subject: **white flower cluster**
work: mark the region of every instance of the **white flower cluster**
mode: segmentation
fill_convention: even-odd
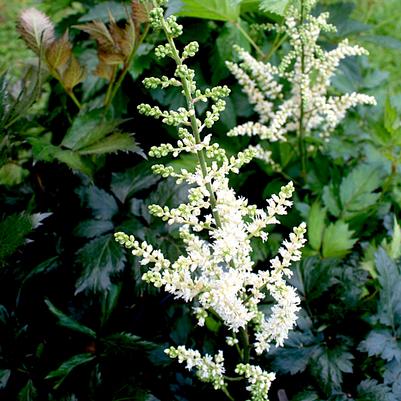
[[[238,364],[236,368],[236,373],[244,376],[248,380],[249,386],[247,386],[247,390],[251,392],[251,400],[247,401],[264,401],[268,400],[268,392],[270,388],[272,382],[275,378],[275,374],[266,372],[262,370],[259,366],[255,366],[248,364]]]
[[[367,54],[366,50],[359,46],[349,44],[347,39],[340,42],[337,48],[327,51],[321,48],[317,43],[321,31],[335,31],[335,27],[328,23],[328,13],[323,13],[316,17],[309,13],[314,2],[309,1],[301,12],[298,7],[290,7],[283,25],[275,25],[271,27],[279,34],[287,34],[291,49],[283,58],[280,65],[276,66],[256,60],[245,50],[237,48],[240,60],[239,64],[227,62],[227,66],[242,86],[244,92],[255,109],[259,116],[259,123],[248,122],[231,130],[228,134],[232,136],[245,135],[259,135],[261,139],[268,139],[272,141],[285,140],[287,133],[297,132],[301,120],[306,136],[315,134],[326,141],[334,129],[345,116],[347,110],[359,104],[375,105],[376,101],[372,96],[356,93],[334,96],[329,95],[330,82],[338,67],[341,60],[346,57]],[[284,82],[288,83],[291,89],[290,94],[287,98],[283,98],[283,87]]]
[[[178,346],[177,348],[171,347],[165,350],[165,353],[172,358],[177,358],[179,363],[186,363],[187,370],[196,369],[196,374],[201,381],[212,383],[215,389],[221,389],[225,387],[224,378],[225,369],[224,366],[224,357],[222,352],[220,351],[213,357],[209,355],[202,356],[197,350],[188,349],[184,346]]]
[[[217,87],[201,93],[196,87],[193,71],[184,64],[184,59],[193,55],[198,47],[193,45],[182,54],[176,49],[171,32],[181,32],[173,17],[164,18],[160,7],[151,11],[154,26],[157,21],[166,34],[169,43],[164,47],[166,55],[174,59],[181,72],[175,74],[180,84],[167,78],[146,80],[147,85],[161,85],[165,82],[171,82],[181,88],[188,105],[186,109],[175,111],[162,111],[157,107],[139,105],[140,112],[154,117],[168,119],[165,123],[176,126],[180,137],[176,145],[164,144],[151,148],[150,155],[161,158],[169,154],[176,158],[182,151],[197,154],[199,162],[192,171],[185,169],[176,170],[172,167],[159,164],[153,166],[154,172],[164,177],[173,176],[178,183],[183,182],[189,183],[188,202],[173,208],[154,204],[149,207],[150,213],[161,218],[169,224],[177,223],[181,225],[179,233],[186,251],[174,261],[170,261],[157,249],[145,242],[139,243],[134,236],[119,232],[115,234],[115,239],[140,259],[140,264],[149,266],[142,279],[158,287],[162,287],[177,298],[194,303],[193,311],[198,320],[198,325],[203,326],[209,314],[217,315],[231,332],[227,340],[229,344],[238,346],[237,336],[253,328],[257,342],[250,345],[257,354],[268,349],[271,344],[281,345],[295,323],[300,301],[293,287],[289,286],[284,278],[291,276],[290,263],[300,259],[306,228],[304,223],[294,228],[288,239],[283,242],[278,254],[265,269],[256,270],[251,257],[252,252],[251,239],[258,236],[264,241],[268,239],[267,229],[272,225],[279,223],[278,216],[285,215],[292,204],[291,199],[294,189],[292,182],[282,187],[279,193],[267,200],[267,207],[262,209],[248,203],[246,199],[239,197],[229,185],[228,174],[239,172],[239,168],[256,156],[267,158],[268,154],[256,147],[230,157],[207,134],[202,140],[199,134],[209,126],[208,120],[216,121],[225,105],[223,98],[229,94],[228,87]],[[168,348],[165,353],[181,362],[185,362],[188,369],[195,368],[199,379],[212,383],[216,389],[226,390],[224,360],[222,350],[214,356],[201,356],[199,352],[180,346]],[[252,367],[243,367],[240,363],[236,368],[249,379],[252,400],[267,400],[267,391],[274,376]],[[194,104],[198,101],[212,101],[211,109],[203,122],[196,118]],[[267,315],[258,308],[268,293],[276,302]]]

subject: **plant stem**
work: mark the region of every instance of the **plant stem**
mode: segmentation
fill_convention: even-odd
[[[73,101],[76,106],[80,109],[82,108],[82,105],[81,104],[74,94],[72,89],[70,89],[66,88],[58,71],[54,69],[50,69],[50,72],[53,77],[56,78],[67,94]]]
[[[250,355],[249,337],[248,334],[247,330],[243,328],[240,328],[240,332],[242,337],[243,347],[243,363],[245,364],[249,363]]]
[[[112,76],[111,76],[109,84],[107,88],[107,90],[104,101],[104,106],[106,107],[109,103],[109,101],[110,97],[114,82],[115,82],[117,70],[117,66],[113,66]]]
[[[149,30],[149,24],[147,24],[144,29],[144,31],[141,36],[139,41],[135,44],[127,60],[124,64],[123,68],[113,88],[109,97],[105,103],[106,110],[109,107],[124,79],[126,75],[134,57],[140,45],[141,45]]]
[[[298,144],[301,162],[301,174],[305,179],[306,175],[307,161],[306,159],[307,157],[306,153],[304,135],[305,137],[304,116],[305,112],[304,107],[303,86],[302,88],[303,81],[303,77],[305,73],[305,59],[304,44],[301,36],[301,79],[299,91],[300,91],[300,111],[298,133]],[[304,0],[301,0],[300,21],[300,25],[302,26],[304,22]]]
[[[261,49],[250,36],[243,28],[239,22],[237,21],[231,21],[231,22],[241,33],[248,41],[254,48],[261,57],[264,58],[265,56],[265,54]]]
[[[182,76],[181,81],[183,88],[184,95],[187,102],[188,110],[192,112],[190,117],[191,127],[196,143],[196,144],[200,144],[201,142],[200,134],[195,114],[195,110],[191,92],[189,84],[186,78]],[[217,210],[216,209],[217,201],[212,187],[210,183],[206,183],[206,189],[208,190],[210,198],[210,203],[214,219],[218,228],[222,228],[221,219]],[[173,40],[168,32],[166,25],[164,20],[162,20],[162,26],[169,44],[170,44],[175,62],[176,62],[179,67],[183,64],[177,49]],[[197,155],[203,177],[206,178],[207,176],[207,168],[206,157],[204,149],[200,149],[202,150],[197,151]]]
[[[262,59],[264,62],[268,62],[275,52],[283,43],[287,38],[287,34],[285,34],[279,39],[281,40],[277,40],[278,36],[277,35],[270,50]]]

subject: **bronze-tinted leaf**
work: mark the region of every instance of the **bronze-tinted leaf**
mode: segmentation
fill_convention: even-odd
[[[56,69],[63,66],[67,64],[71,56],[72,50],[72,46],[68,39],[68,31],[63,36],[52,43],[48,47],[45,52],[47,62],[51,68]]]
[[[81,25],[75,25],[74,27],[88,33],[98,44],[99,47],[105,51],[109,51],[113,49],[115,45],[114,41],[107,27],[103,22],[99,21],[94,21],[89,23]]]
[[[71,90],[78,84],[84,80],[85,76],[85,71],[83,67],[79,63],[76,57],[72,56],[68,66],[65,70],[62,76],[62,81],[64,85],[67,90]]]

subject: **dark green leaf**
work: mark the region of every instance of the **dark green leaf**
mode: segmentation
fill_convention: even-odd
[[[122,247],[115,242],[113,235],[104,235],[91,241],[78,251],[77,256],[77,261],[83,266],[83,272],[76,285],[76,294],[86,290],[90,290],[95,292],[100,291],[106,291],[110,288],[112,275],[122,270],[126,259]]]
[[[9,369],[0,369],[0,389],[2,389],[6,387],[11,374],[11,370]]]
[[[345,351],[344,347],[338,346],[340,347],[332,348],[320,347],[319,351],[315,354],[312,367],[312,372],[314,376],[321,384],[324,390],[328,394],[341,390],[341,385],[343,381],[343,373],[352,373],[352,360],[354,357],[350,353]]]
[[[91,177],[93,173],[92,164],[87,160],[86,160],[77,153],[73,151],[69,150],[59,150],[52,156],[56,159],[61,162],[66,164],[70,168],[81,172]]]
[[[376,380],[368,379],[363,381],[359,384],[357,388],[358,394],[357,401],[396,401],[391,395],[391,389],[387,386],[383,384],[379,384]]]
[[[88,353],[79,354],[72,357],[66,361],[61,364],[57,369],[50,372],[46,377],[46,379],[55,379],[55,383],[53,386],[54,389],[57,389],[71,372],[77,367],[90,362],[95,359],[95,355]]]
[[[340,215],[341,211],[340,207],[339,202],[336,195],[336,191],[332,185],[328,186],[323,187],[323,197],[322,197],[324,204],[328,210],[333,216],[337,217]]]
[[[401,300],[400,296],[401,292],[401,274],[396,264],[389,257],[386,253],[383,248],[379,248],[375,255],[375,261],[378,274],[378,279],[381,287],[380,298],[378,304],[378,313],[377,317],[382,324],[394,329],[401,324]]]
[[[21,390],[18,394],[18,401],[33,401],[37,399],[37,391],[32,381],[33,380],[28,380],[26,384]]]
[[[332,279],[333,273],[332,267],[334,266],[333,261],[323,261],[316,257],[310,257],[306,258],[304,257],[295,267],[293,276],[290,280],[291,284],[295,286],[303,297],[309,301],[317,298],[329,288],[334,283]]]
[[[37,275],[54,270],[59,267],[59,257],[55,256],[44,261],[31,270],[29,274],[24,278],[24,282],[25,282],[30,279],[34,276]]]
[[[106,119],[105,112],[103,109],[95,109],[83,114],[81,114],[76,117],[64,138],[61,145],[75,151],[81,150],[96,143],[101,139],[105,138],[109,134],[113,132],[122,121],[120,120]]]
[[[118,206],[116,201],[113,196],[108,193],[102,189],[95,186],[91,186],[86,192],[86,197],[88,205],[92,210],[93,217],[97,219],[106,220],[110,220],[118,211]]]
[[[136,142],[134,138],[133,134],[123,133],[114,133],[95,143],[85,147],[80,148],[79,154],[84,155],[89,155],[94,154],[98,155],[108,153],[115,153],[119,151],[130,152],[134,152],[139,154],[144,155],[142,150]]]
[[[369,356],[379,356],[385,360],[390,361],[394,358],[399,362],[401,362],[401,344],[392,334],[389,330],[372,330],[368,335],[366,339],[360,345],[360,350],[367,352]]]
[[[104,354],[120,354],[125,352],[134,351],[141,353],[152,351],[159,348],[159,345],[149,341],[144,340],[140,337],[129,333],[124,332],[113,334],[102,339],[101,343],[104,348]]]
[[[112,176],[111,189],[114,194],[123,204],[126,200],[137,192],[148,188],[157,183],[160,178],[152,173],[149,163],[142,163],[121,173],[113,173]]]
[[[93,338],[96,338],[96,333],[91,329],[65,314],[53,305],[49,300],[44,300],[49,309],[58,319],[58,324],[61,326],[77,332],[79,332]]]
[[[393,37],[384,35],[363,35],[360,40],[364,40],[368,42],[373,43],[381,47],[387,48],[389,49],[400,50],[401,52],[401,41]]]
[[[4,263],[7,257],[11,255],[15,252],[17,248],[24,244],[26,236],[32,231],[33,227],[32,220],[30,216],[25,214],[14,214],[3,219],[5,220],[0,221],[0,264]]]
[[[75,228],[74,233],[77,237],[92,238],[104,234],[112,230],[115,227],[111,221],[101,220],[84,220]]]
[[[103,22],[108,22],[110,13],[111,13],[114,19],[118,20],[127,18],[127,9],[129,10],[130,5],[129,2],[106,1],[99,4],[90,7],[88,13],[79,18],[79,22],[85,22],[90,21],[99,20]]]

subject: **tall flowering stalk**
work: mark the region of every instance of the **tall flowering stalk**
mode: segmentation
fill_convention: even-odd
[[[236,136],[241,135],[258,136],[271,141],[286,140],[287,134],[295,133],[297,137],[303,172],[305,173],[306,163],[305,137],[313,135],[327,141],[334,129],[345,116],[348,109],[359,104],[376,105],[375,99],[371,96],[354,92],[338,96],[329,95],[332,76],[334,76],[341,60],[349,56],[357,56],[367,54],[365,49],[356,45],[350,45],[347,39],[341,41],[337,47],[328,51],[323,49],[318,43],[320,32],[332,32],[337,29],[327,22],[330,14],[323,13],[316,17],[310,14],[316,0],[300,0],[300,7],[290,6],[282,25],[276,24],[267,26],[278,34],[287,36],[291,49],[282,59],[278,66],[258,61],[243,49],[237,48],[240,63],[227,62],[227,66],[242,86],[245,93],[259,116],[259,123],[248,122],[231,130],[227,135]],[[284,85],[289,85],[290,91],[288,98],[283,95]]]
[[[290,263],[300,259],[304,242],[305,224],[295,227],[287,240],[283,241],[277,256],[271,260],[269,269],[256,271],[251,255],[251,239],[258,236],[265,242],[268,237],[266,230],[270,225],[279,223],[277,217],[286,214],[294,188],[291,182],[281,188],[280,193],[267,200],[267,209],[263,210],[249,204],[247,200],[237,196],[229,185],[228,173],[238,173],[241,166],[251,161],[257,151],[250,149],[229,158],[219,144],[211,142],[211,134],[204,134],[218,119],[225,106],[224,98],[231,92],[226,86],[219,86],[202,91],[197,88],[194,72],[185,62],[198,51],[198,42],[191,42],[181,51],[176,48],[175,39],[182,34],[182,26],[177,23],[175,16],[165,18],[162,6],[165,1],[157,0],[150,14],[150,22],[153,28],[163,30],[168,42],[157,47],[155,51],[158,58],[170,57],[176,65],[173,77],[151,77],[144,80],[145,87],[151,88],[175,86],[179,88],[186,101],[186,107],[168,111],[145,104],[138,105],[139,111],[178,128],[179,139],[175,145],[163,144],[150,150],[150,156],[160,158],[170,154],[175,157],[184,152],[196,155],[198,161],[191,172],[183,168],[177,172],[170,166],[159,164],[153,165],[153,171],[164,177],[172,176],[179,182],[187,182],[190,186],[187,202],[173,209],[160,205],[150,205],[149,212],[171,224],[178,223],[180,227],[180,236],[185,246],[185,253],[173,261],[166,259],[162,252],[146,242],[139,243],[133,236],[120,232],[115,234],[116,240],[141,260],[140,264],[149,266],[142,279],[192,304],[198,326],[203,326],[208,315],[212,314],[220,319],[227,328],[227,345],[236,347],[239,352],[239,361],[231,375],[236,374],[238,379],[247,381],[252,400],[260,401],[269,399],[267,393],[275,374],[263,371],[260,366],[253,364],[254,357],[268,350],[273,343],[280,347],[295,323],[300,301],[295,289],[287,284],[286,278],[291,276]],[[219,350],[216,355],[202,355],[198,350],[188,349],[182,345],[177,347],[171,347],[165,351],[171,358],[176,358],[189,369],[194,369],[200,380],[211,383],[215,389],[220,389],[232,400],[228,387],[223,350]],[[211,104],[203,121],[197,117],[195,107],[196,102],[207,102]],[[276,301],[267,314],[258,307],[268,294]]]

